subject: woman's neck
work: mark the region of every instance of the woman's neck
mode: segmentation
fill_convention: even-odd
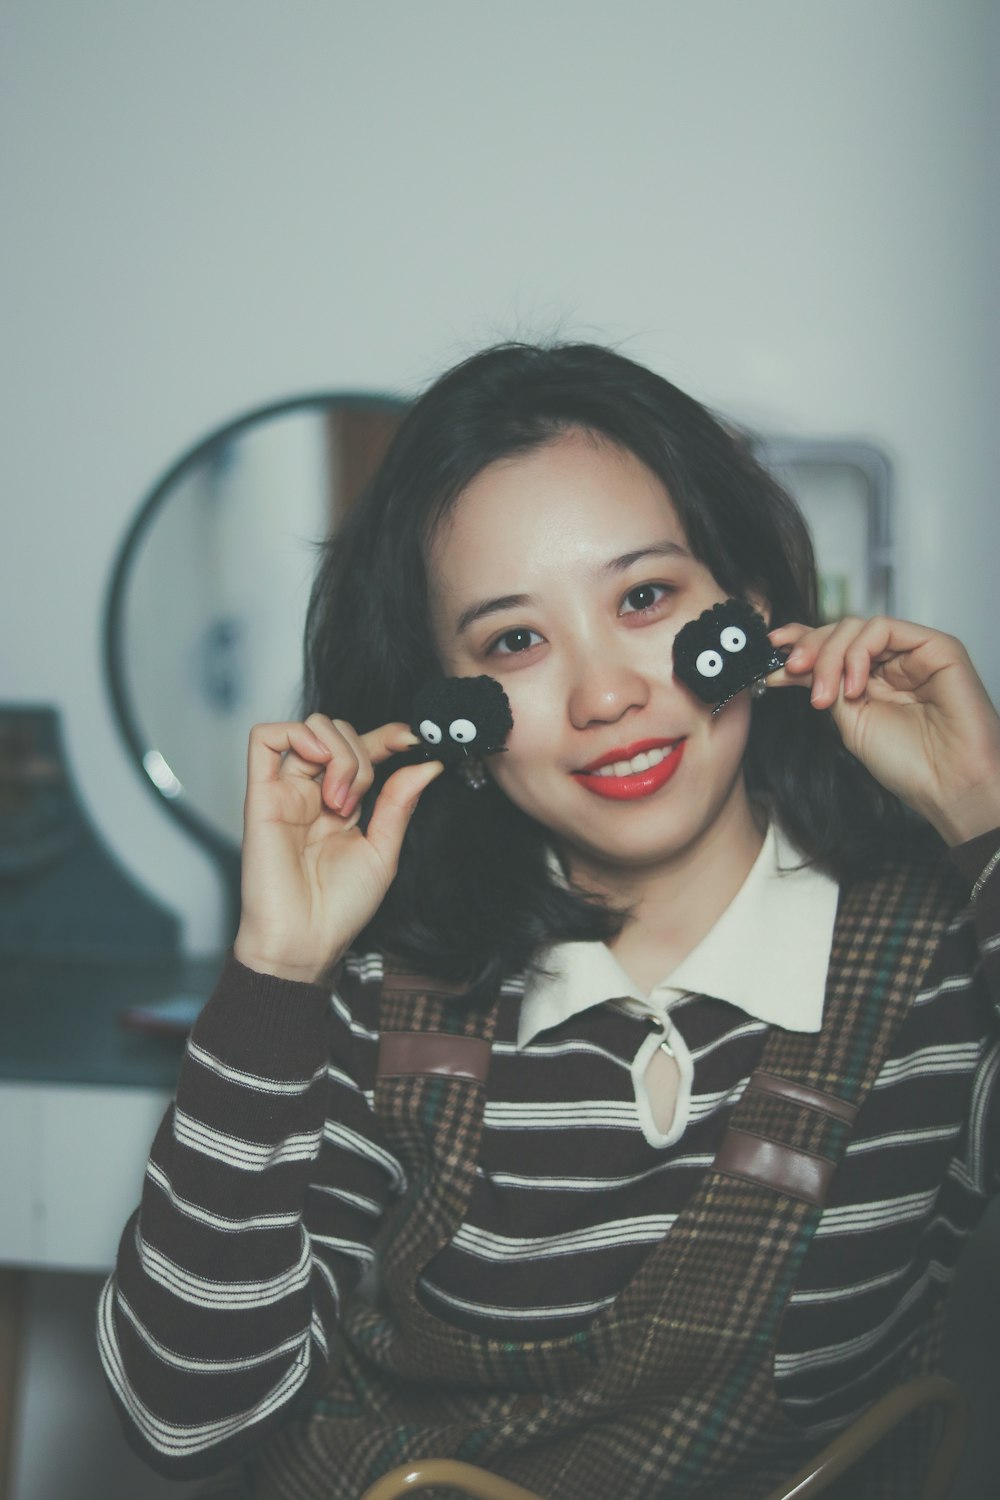
[[[675,968],[706,936],[741,888],[760,851],[766,831],[766,820],[752,808],[740,783],[710,827],[692,844],[663,861],[638,867],[596,865],[572,851],[566,851],[571,880],[583,888],[603,895],[631,913],[620,933],[609,944],[620,964],[645,994]]]

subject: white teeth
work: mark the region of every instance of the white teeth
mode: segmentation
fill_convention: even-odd
[[[595,774],[605,777],[620,777],[648,770],[662,762],[670,752],[671,746],[655,748],[647,752],[640,752],[630,760],[614,762],[599,769]]]

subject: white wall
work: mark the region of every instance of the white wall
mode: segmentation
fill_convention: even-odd
[[[1000,328],[994,301],[1000,201],[987,161],[1000,142],[994,0],[425,0],[211,0],[167,5],[129,0],[0,0],[0,203],[2,207],[0,699],[53,702],[63,709],[72,764],[94,818],[125,865],[183,915],[189,947],[210,949],[218,939],[220,896],[210,865],[152,802],[126,757],[110,715],[100,668],[100,613],[115,549],[143,493],[193,440],[246,408],[299,392],[347,386],[410,393],[463,353],[501,336],[561,334],[610,340],[732,414],[790,433],[871,436],[897,464],[901,611],[962,634],[998,697],[1000,664],[994,652],[998,376],[990,359]],[[42,1373],[32,1377],[29,1418],[45,1399]]]

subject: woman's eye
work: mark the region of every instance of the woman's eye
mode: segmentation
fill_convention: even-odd
[[[668,592],[667,585],[650,583],[637,586],[629,591],[624,598],[621,613],[640,613],[650,610],[662,601]]]
[[[538,633],[529,629],[521,627],[506,632],[493,643],[490,651],[500,654],[515,654],[525,651],[542,640]]]

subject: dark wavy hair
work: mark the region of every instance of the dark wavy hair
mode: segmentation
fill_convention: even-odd
[[[478,473],[497,460],[529,452],[571,428],[588,429],[634,454],[661,480],[671,498],[691,549],[728,595],[758,594],[771,602],[771,624],[818,621],[816,571],[809,533],[797,506],[754,458],[748,444],[667,380],[609,348],[583,343],[502,343],[470,357],[447,372],[409,409],[374,480],[325,547],[308,608],[303,710],[346,719],[362,732],[392,720],[409,721],[413,687],[441,670],[429,620],[426,551],[437,526]],[[396,881],[357,946],[380,948],[425,976],[469,982],[471,1001],[490,995],[503,977],[532,967],[545,946],[557,940],[607,939],[620,929],[623,914],[557,880],[546,858],[546,831],[494,787],[472,793],[457,777],[443,776],[424,793],[407,833]],[[809,859],[841,880],[875,863],[888,833],[905,823],[905,811],[844,749],[828,714],[813,710],[804,691],[768,693],[754,704],[744,766],[749,795],[778,820]],[[384,769],[366,803],[369,807],[391,765]]]

